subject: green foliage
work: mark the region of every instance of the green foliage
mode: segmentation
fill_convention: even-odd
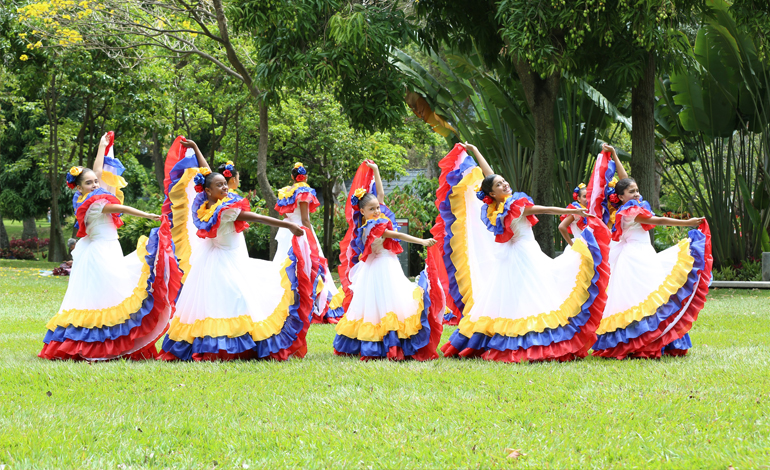
[[[762,281],[762,268],[761,261],[757,260],[745,260],[741,263],[733,266],[724,266],[713,271],[714,280],[721,281],[751,281],[755,282]]]
[[[654,248],[659,252],[676,245],[681,240],[688,237],[688,233],[689,227],[679,227],[673,226],[657,225],[654,229]]]
[[[431,237],[430,232],[438,213],[435,203],[435,195],[438,188],[438,179],[428,179],[420,174],[412,183],[402,188],[396,188],[386,195],[385,204],[395,213],[397,218],[409,219],[409,231],[411,235],[420,238]],[[402,243],[410,258],[410,276],[418,275],[424,266],[424,260],[427,255],[426,248],[421,246],[409,243]]]
[[[131,216],[123,216],[124,225],[118,230],[120,244],[124,254],[128,254],[136,250],[139,239],[143,236],[149,236],[151,229],[160,226],[160,222],[155,222],[149,219]],[[134,201],[131,206],[143,211],[150,213],[160,214],[163,198],[156,194],[145,199]]]

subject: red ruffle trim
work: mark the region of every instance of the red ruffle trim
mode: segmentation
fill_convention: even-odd
[[[301,192],[295,191],[294,197],[296,201],[292,204],[284,206],[275,205],[275,209],[279,214],[284,215],[295,211],[298,203],[303,202],[308,203],[309,207],[308,206],[309,213],[313,213],[320,207],[320,203],[316,197],[311,192]]]
[[[438,358],[437,349],[439,343],[443,332],[443,321],[445,306],[446,305],[445,296],[439,277],[439,270],[443,267],[443,263],[438,245],[435,245],[427,250],[426,268],[429,285],[429,296],[431,304],[428,313],[428,320],[430,328],[430,338],[428,344],[417,351],[411,358],[420,361],[434,360]]]
[[[175,303],[181,284],[182,273],[178,266],[170,244],[170,230],[168,219],[164,218],[159,233],[159,244],[156,256],[155,279],[152,285],[153,291],[153,308],[143,320],[141,325],[131,330],[130,334],[117,339],[100,342],[88,342],[69,340],[62,342],[52,341],[45,345],[38,356],[44,359],[67,359],[78,360],[92,358],[117,358],[123,356],[131,360],[154,359],[158,357],[156,342],[166,331],[175,307]],[[148,344],[135,352],[124,356],[125,352],[134,348],[137,340]],[[147,338],[160,322],[166,326],[151,338]],[[169,279],[165,280],[167,270]]]
[[[250,205],[248,200],[244,198],[234,203],[223,208],[219,212],[217,222],[208,230],[202,229],[198,229],[196,233],[199,238],[215,238],[217,235],[218,229],[221,224],[221,216],[223,211],[237,208],[243,211],[250,211]],[[235,231],[239,233],[250,227],[249,226],[248,222],[236,220],[234,223]]]
[[[393,230],[392,222],[388,219],[387,223],[378,223],[370,230],[366,241],[364,250],[359,257],[359,262],[365,262],[370,254],[372,253],[372,243],[377,239],[382,237],[385,230]],[[397,255],[403,252],[403,247],[395,239],[387,238],[383,240],[383,248]]]
[[[606,290],[610,275],[609,262],[609,230],[597,219],[590,219],[589,224],[593,231],[602,255],[602,260],[597,268],[600,274],[596,284],[599,292],[589,309],[590,316],[586,324],[582,326],[580,331],[570,340],[543,346],[533,346],[529,348],[503,351],[492,349],[485,351],[469,348],[459,351],[448,341],[441,349],[445,357],[459,356],[465,358],[480,357],[487,360],[510,363],[525,361],[555,361],[564,362],[586,357],[590,348],[596,341],[596,333],[602,317],[607,298]]]
[[[642,215],[646,217],[653,217],[654,214],[640,206],[632,206],[627,209],[617,212],[615,222],[616,231],[612,234],[612,240],[619,242],[623,232],[623,218],[630,218],[632,219],[639,215]],[[656,226],[649,224],[641,224],[643,229],[647,231],[651,230]]]
[[[502,234],[495,236],[495,241],[499,243],[504,243],[509,241],[513,237],[514,233],[511,227],[513,220],[519,218],[526,207],[534,206],[534,204],[525,198],[520,198],[512,202],[507,213],[503,218],[504,230]],[[526,218],[532,226],[538,223],[537,216],[531,215]]]
[[[620,343],[615,347],[593,352],[593,355],[608,358],[613,358],[621,360],[627,357],[650,358],[660,358],[663,346],[682,337],[691,329],[692,325],[697,319],[699,313],[705,304],[710,282],[713,263],[713,257],[711,251],[711,238],[709,226],[705,221],[700,225],[699,230],[706,235],[705,260],[705,265],[701,273],[694,296],[687,310],[679,319],[675,326],[666,333],[662,334],[680,314],[681,310],[672,314],[664,321],[659,324],[657,329],[646,333],[625,343]]]
[[[120,204],[120,201],[115,196],[108,194],[98,194],[100,195],[95,195],[88,198],[80,205],[76,213],[76,217],[79,227],[77,234],[77,237],[81,238],[87,236],[85,217],[91,205],[97,201],[106,200],[110,204]],[[124,224],[120,217],[120,215],[116,213],[112,213],[113,224],[118,228]]]

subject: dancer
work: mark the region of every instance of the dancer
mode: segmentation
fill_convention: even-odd
[[[328,266],[328,261],[324,256],[321,247],[310,220],[310,214],[316,211],[320,205],[315,190],[307,184],[307,171],[302,163],[296,162],[291,171],[291,176],[294,182],[292,186],[282,188],[278,192],[278,200],[274,209],[286,217],[288,221],[307,227],[311,235],[307,238],[319,262],[318,266],[313,266],[314,278],[314,292],[316,296],[313,309],[312,323],[337,323],[344,313],[343,305],[344,292],[337,289]],[[291,233],[285,229],[279,229],[276,236],[277,246],[275,261],[281,261],[291,242]]]
[[[558,229],[563,238],[570,247],[573,243],[573,238],[579,236],[580,232],[588,225],[587,218],[569,214],[562,214],[560,217],[560,223]],[[576,208],[585,211],[587,210],[586,184],[580,183],[573,191],[573,202],[566,207],[569,209]]]
[[[435,249],[429,248],[425,267],[415,284],[405,277],[396,255],[403,251],[399,240],[431,247],[437,242],[433,239],[420,239],[394,230],[395,216],[384,204],[384,193],[377,164],[368,159],[361,164],[351,185],[346,211],[349,227],[341,246],[340,276],[345,292],[345,314],[337,325],[334,343],[335,354],[360,356],[362,361],[376,358],[430,360],[438,357],[436,350],[443,328],[441,320],[445,307],[443,290],[437,276],[441,265]]]
[[[48,323],[43,348],[38,357],[49,359],[75,359],[102,360],[124,357],[135,359],[155,358],[157,354],[155,343],[164,332],[169,320],[181,277],[172,249],[168,220],[164,219],[161,227],[152,230],[149,237],[140,237],[136,251],[124,257],[118,239],[117,228],[123,225],[121,214],[136,216],[158,221],[160,216],[144,212],[122,204],[123,198],[119,190],[127,185],[121,176],[123,165],[113,157],[114,132],[108,132],[101,139],[93,168],[72,167],[66,176],[67,185],[76,192],[73,198],[79,240],[72,252],[73,262],[67,291],[58,312]]]
[[[303,229],[295,224],[250,212],[249,201],[229,191],[226,179],[222,174],[211,172],[203,155],[194,142],[178,137],[172,145],[167,158],[164,187],[168,193],[163,214],[170,214],[173,222],[172,232],[177,255],[185,272],[176,312],[163,343],[161,358],[167,360],[286,359],[305,356],[306,351],[305,339],[312,305],[312,281],[310,277],[310,250]],[[243,233],[249,221],[286,228],[295,236],[281,264],[249,258]]]
[[[657,358],[663,354],[684,355],[691,346],[688,333],[705,302],[711,278],[712,259],[708,224],[703,217],[683,220],[655,216],[648,202],[642,199],[635,181],[628,176],[613,147],[605,144],[597,161],[588,191],[591,213],[604,217],[617,207],[612,226],[612,238],[616,243],[612,245],[610,253],[611,276],[607,291],[608,295],[601,322],[597,331],[598,339],[593,347],[594,355],[620,359],[628,357]],[[656,254],[647,232],[657,225],[700,227],[688,232],[688,237],[669,249]],[[608,185],[617,168],[619,179],[613,188]]]
[[[536,214],[568,215],[582,217],[586,215],[584,209],[537,206],[525,193],[513,192],[503,177],[496,175],[476,147],[467,143],[456,145],[440,163],[441,171],[438,193],[439,216],[432,232],[441,244],[447,272],[448,301],[460,325],[441,349],[445,356],[475,357],[506,362],[549,360],[565,361],[585,357],[594,341],[605,298],[604,291],[608,277],[607,260],[609,233],[595,217],[589,218],[588,226],[565,253],[553,260],[543,253],[534,238],[532,227],[537,221]]]

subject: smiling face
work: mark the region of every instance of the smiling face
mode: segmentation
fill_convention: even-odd
[[[207,179],[208,186],[204,188],[209,202],[214,203],[228,196],[228,184],[226,178],[220,174],[213,174]]]
[[[380,214],[380,207],[378,199],[375,197],[370,197],[365,201],[363,205],[359,204],[360,212],[364,216],[365,220],[370,220],[378,218]]]
[[[79,178],[79,183],[77,186],[77,190],[83,195],[89,194],[91,192],[99,188],[100,184],[98,179],[93,171],[89,169],[85,170],[84,169]]]
[[[627,188],[623,192],[623,193],[618,196],[621,202],[624,203],[634,199],[640,202],[642,198],[640,193],[636,182],[631,182]]]
[[[511,188],[507,181],[500,175],[496,175],[493,181],[491,190],[487,191],[489,195],[498,202],[504,202],[506,198],[512,194]]]

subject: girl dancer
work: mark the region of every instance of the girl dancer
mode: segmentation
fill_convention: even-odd
[[[247,200],[229,191],[225,175],[211,172],[205,159],[195,143],[178,136],[167,156],[165,187],[168,194],[163,213],[172,215],[173,226],[172,231],[177,255],[185,272],[184,285],[177,304],[177,310],[163,344],[161,358],[167,360],[220,360],[258,358],[285,360],[293,356],[303,357],[306,352],[305,338],[312,306],[312,281],[309,276],[311,263],[309,248],[302,228],[292,223],[252,213]],[[249,227],[247,221],[287,228],[295,235],[281,265],[249,258],[242,231]]]
[[[587,218],[563,213],[560,217],[561,222],[558,228],[560,233],[570,247],[573,243],[573,237],[577,237],[580,233],[587,225]],[[567,206],[568,209],[576,208],[585,211],[587,210],[586,184],[580,183],[573,191],[573,200],[575,201]]]
[[[286,217],[286,220],[308,228],[310,235],[308,240],[314,252],[318,254],[319,265],[313,267],[313,273],[317,272],[314,278],[314,291],[316,298],[314,303],[312,323],[337,323],[344,313],[342,305],[344,293],[338,290],[334,282],[328,267],[328,261],[324,256],[310,220],[310,214],[316,211],[320,204],[316,197],[316,191],[307,184],[307,171],[302,163],[296,162],[291,172],[292,179],[295,183],[291,186],[282,188],[278,192],[278,200],[274,209]],[[277,247],[275,260],[282,260],[291,242],[291,233],[285,229],[279,229],[276,237]]]
[[[334,343],[335,355],[361,355],[361,361],[376,358],[430,360],[438,357],[436,350],[443,328],[441,321],[445,307],[443,290],[437,276],[441,263],[434,249],[429,249],[425,268],[415,284],[408,280],[403,273],[396,255],[403,251],[399,240],[431,247],[437,242],[433,239],[421,239],[397,232],[394,228],[395,216],[383,203],[384,193],[377,164],[367,159],[359,168],[352,183],[346,209],[349,229],[341,245],[340,274],[345,293],[345,314],[337,325]]]
[[[647,202],[642,199],[635,181],[628,176],[614,148],[605,144],[595,167],[588,193],[592,213],[603,216],[610,212],[611,205],[617,207],[612,228],[612,239],[617,243],[612,245],[610,253],[611,278],[609,282],[607,301],[597,333],[599,338],[593,347],[594,355],[622,359],[626,357],[660,357],[662,353],[683,356],[691,346],[688,332],[704,304],[710,281],[712,261],[708,226],[704,218],[681,220],[655,216]],[[648,232],[656,225],[687,226],[700,227],[689,231],[688,238],[680,241],[677,245],[658,253],[653,249]],[[616,170],[620,179],[613,188],[608,184]]]
[[[165,331],[178,290],[181,277],[172,249],[168,221],[164,220],[160,228],[152,229],[149,239],[142,236],[137,244],[137,250],[124,257],[118,239],[117,228],[124,224],[119,215],[126,214],[160,221],[160,216],[146,213],[123,204],[121,188],[127,186],[121,175],[124,168],[118,159],[113,158],[114,133],[110,132],[102,136],[93,168],[72,167],[66,177],[68,186],[76,191],[73,201],[77,222],[79,240],[72,252],[73,262],[68,288],[58,313],[48,322],[43,348],[38,357],[49,359],[78,359],[101,360],[127,356],[133,359],[153,358],[158,354],[154,344]]]
[[[525,193],[513,193],[504,178],[495,174],[476,147],[467,143],[458,145],[440,162],[441,172],[438,193],[439,216],[432,232],[440,241],[447,270],[448,300],[456,316],[461,317],[458,328],[442,348],[445,356],[474,357],[506,362],[545,360],[569,360],[585,356],[593,342],[604,304],[604,291],[609,274],[607,269],[608,235],[606,228],[594,218],[589,218],[589,226],[564,254],[555,259],[546,256],[535,241],[531,226],[538,222],[534,214],[585,216],[584,209],[537,206]],[[476,157],[478,164],[467,154],[466,149]]]

